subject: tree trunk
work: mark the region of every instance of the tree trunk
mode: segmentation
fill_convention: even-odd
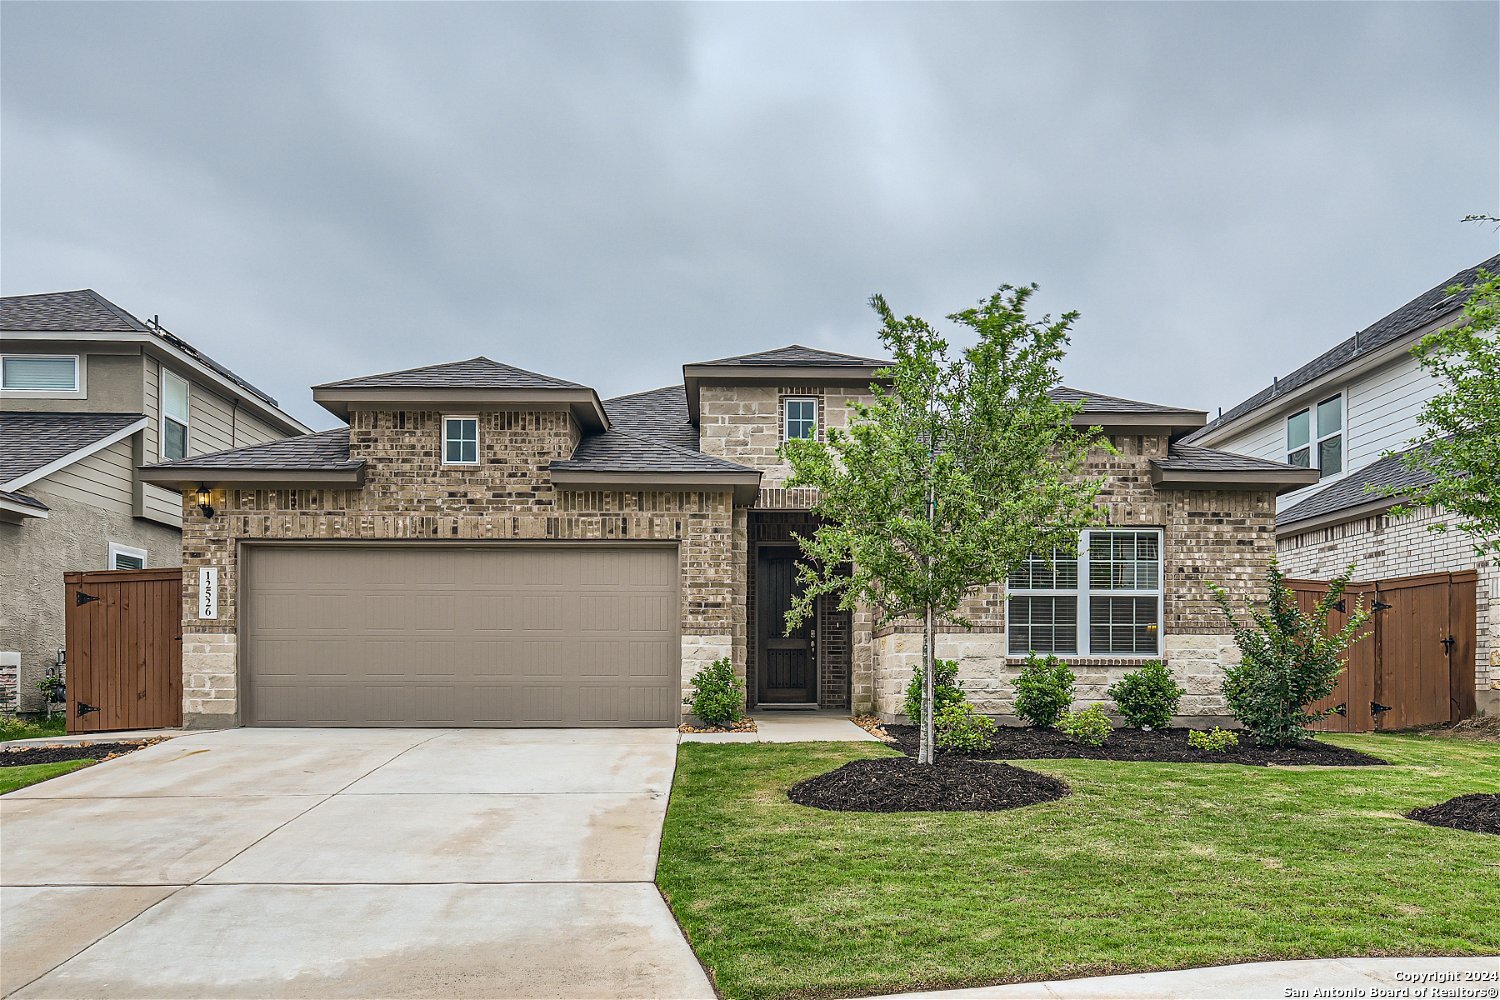
[[[919,741],[918,764],[933,764],[935,760],[935,641],[933,609],[929,606],[926,611],[924,627],[923,660],[922,721]]]

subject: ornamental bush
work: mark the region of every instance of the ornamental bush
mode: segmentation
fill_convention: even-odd
[[[744,686],[735,674],[731,661],[727,658],[720,658],[697,672],[690,681],[694,694],[683,701],[706,726],[720,727],[741,720],[745,696]]]
[[[1037,727],[1050,727],[1057,723],[1073,702],[1075,674],[1061,661],[1051,654],[1042,659],[1034,653],[1028,655],[1026,663],[1013,683],[1017,693],[1014,705],[1015,715]]]
[[[1138,669],[1127,674],[1105,691],[1115,702],[1127,725],[1145,730],[1164,729],[1169,725],[1186,690],[1177,684],[1170,672],[1160,660],[1151,660]]]
[[[1068,712],[1057,725],[1058,729],[1082,743],[1096,747],[1104,745],[1115,729],[1102,705],[1096,704],[1078,712]]]
[[[1304,612],[1273,558],[1268,572],[1270,597],[1264,608],[1251,607],[1251,623],[1241,624],[1223,588],[1209,584],[1220,607],[1233,629],[1242,660],[1225,670],[1223,689],[1230,711],[1264,747],[1290,746],[1311,736],[1306,726],[1332,713],[1332,708],[1311,714],[1306,707],[1331,695],[1345,666],[1343,652],[1361,638],[1370,613],[1358,602],[1341,630],[1329,636],[1326,623],[1333,606],[1341,601],[1354,567],[1329,582],[1328,589],[1311,612]]]
[[[945,707],[967,703],[962,683],[957,679],[958,665],[956,660],[937,659],[935,663],[934,682],[934,719],[941,720]],[[920,728],[922,724],[922,691],[924,679],[924,668],[918,664],[906,690],[903,711],[910,723]]]
[[[995,722],[989,717],[975,713],[972,705],[966,702],[948,703],[935,715],[936,744],[942,750],[964,752],[979,752],[989,749],[996,729]]]
[[[1191,730],[1188,734],[1187,741],[1190,746],[1205,751],[1219,753],[1225,752],[1238,746],[1239,741],[1235,733],[1217,726],[1208,731]]]

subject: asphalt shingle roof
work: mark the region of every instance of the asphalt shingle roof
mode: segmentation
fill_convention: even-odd
[[[143,415],[138,413],[72,413],[0,412],[0,485],[4,485],[88,446],[142,419]]]
[[[1084,400],[1083,413],[1135,413],[1142,414],[1198,412],[1178,407],[1132,400],[1061,386],[1050,393],[1051,398],[1058,402],[1075,403]]]
[[[1500,255],[1496,255],[1445,280],[1288,375],[1227,410],[1189,438],[1196,438],[1223,424],[1260,408],[1300,388],[1374,350],[1396,341],[1461,308],[1464,296],[1448,296],[1447,289],[1454,284],[1472,288],[1480,268],[1493,273],[1500,269]]]
[[[709,366],[741,365],[746,366],[784,366],[795,367],[818,366],[844,366],[853,367],[874,365],[881,366],[889,365],[890,361],[849,355],[796,345],[791,345],[781,348],[709,361],[692,363],[696,365]]]
[[[5,500],[42,511],[51,510],[45,504],[33,497],[17,492],[0,490],[0,499]]]
[[[472,388],[507,389],[588,389],[580,384],[517,368],[481,356],[471,359],[337,381],[315,387],[320,389],[343,388]]]
[[[233,449],[189,457],[181,460],[149,466],[154,469],[186,468],[231,471],[299,471],[350,470],[363,467],[363,460],[350,460],[349,430],[346,426],[329,430]]]
[[[1434,478],[1430,472],[1408,468],[1402,459],[1414,449],[1408,449],[1400,453],[1382,458],[1353,472],[1278,513],[1277,526],[1284,526],[1335,513],[1380,499],[1380,494],[1369,492],[1370,487],[1394,487],[1401,489],[1430,484]]]
[[[748,473],[756,470],[690,449],[612,429],[582,439],[569,460],[551,462],[551,469],[561,471],[620,472],[715,473]]]
[[[1153,460],[1153,464],[1163,469],[1185,471],[1267,472],[1306,471],[1285,463],[1257,458],[1180,442],[1170,443],[1167,458]]]
[[[604,401],[603,405],[609,418],[612,428],[644,439],[662,442],[693,451],[699,450],[699,431],[689,420],[684,386],[678,385],[633,394]]]

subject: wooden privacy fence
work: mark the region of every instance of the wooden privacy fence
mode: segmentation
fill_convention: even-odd
[[[1425,575],[1349,585],[1339,609],[1336,605],[1329,618],[1330,633],[1342,628],[1358,601],[1374,612],[1365,628],[1368,634],[1349,649],[1346,668],[1333,695],[1313,708],[1335,708],[1340,710],[1313,727],[1324,731],[1355,732],[1398,729],[1462,720],[1475,712],[1476,572],[1470,571]],[[1303,608],[1310,611],[1327,592],[1327,581],[1287,580]]]
[[[182,572],[180,568],[65,573],[66,597],[66,709],[68,734],[127,729],[174,727],[182,724]]]

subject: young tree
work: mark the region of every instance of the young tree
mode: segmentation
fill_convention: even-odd
[[[1460,527],[1472,536],[1477,553],[1500,554],[1500,278],[1481,269],[1464,308],[1466,323],[1428,334],[1413,349],[1423,366],[1444,388],[1423,406],[1418,418],[1429,441],[1407,452],[1403,460],[1409,469],[1432,476],[1430,483],[1414,487],[1380,487],[1375,490],[1386,496],[1403,495],[1407,500],[1391,512],[1400,517],[1422,506],[1441,506],[1457,515]],[[1464,294],[1462,284],[1447,289],[1450,295]],[[1437,522],[1430,530],[1445,531],[1448,525]]]
[[[1060,385],[1058,369],[1076,313],[1030,321],[1025,308],[1037,286],[1004,286],[977,306],[947,317],[976,335],[977,343],[950,359],[948,342],[920,317],[897,318],[880,295],[871,299],[892,364],[879,372],[871,403],[854,403],[848,429],[830,429],[827,441],[793,440],[782,451],[794,470],[789,485],[816,488],[822,524],[812,536],[800,538],[802,587],[787,618],[791,628],[810,616],[818,595],[837,595],[841,609],[869,605],[882,622],[921,617],[924,623],[922,714],[919,763],[933,763],[935,626],[938,619],[969,626],[957,613],[965,597],[981,587],[1002,581],[1032,553],[1075,552],[1080,530],[1103,520],[1096,500],[1104,479],[1084,477],[1081,470],[1091,448],[1111,448],[1098,427],[1079,429],[1072,423],[1082,404],[1057,402],[1050,393]]]

